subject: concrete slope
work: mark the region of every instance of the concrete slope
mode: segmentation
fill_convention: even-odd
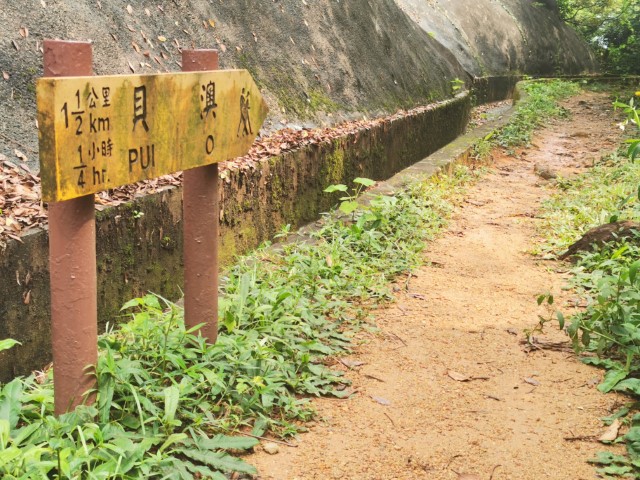
[[[275,128],[294,122],[333,123],[336,119],[363,113],[388,112],[449,97],[451,79],[465,77],[465,72],[453,54],[412,21],[392,0],[307,0],[291,1],[238,0],[230,1],[182,0],[162,3],[140,0],[0,0],[0,70],[7,79],[0,76],[0,152],[12,157],[14,147],[25,151],[29,157],[37,157],[37,136],[35,117],[34,79],[42,74],[41,44],[47,38],[93,40],[96,74],[152,73],[180,70],[180,48],[218,48],[221,52],[221,68],[249,68],[267,97],[271,112],[268,127]]]
[[[548,0],[536,2],[519,0],[396,0],[403,10],[429,34],[452,52],[471,76],[502,75],[512,73],[539,75],[574,74],[597,71],[597,67],[594,55],[575,32],[560,20],[555,0]]]

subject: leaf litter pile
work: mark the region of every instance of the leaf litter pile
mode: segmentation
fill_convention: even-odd
[[[19,150],[14,150],[15,160],[0,154],[0,247],[10,239],[21,241],[19,237],[36,228],[43,228],[47,222],[47,212],[41,199],[40,177],[27,166],[28,157]],[[409,110],[401,110],[392,115],[378,118],[349,121],[332,127],[318,128],[286,128],[257,139],[247,155],[220,164],[222,179],[228,175],[225,171],[255,169],[258,163],[262,160],[311,145],[315,145],[331,141],[337,138],[350,135],[401,119],[418,115],[438,107],[442,102],[419,107]],[[136,197],[148,195],[169,188],[182,185],[182,172],[152,179],[97,193],[95,199],[97,211],[110,206],[117,206],[128,202]]]

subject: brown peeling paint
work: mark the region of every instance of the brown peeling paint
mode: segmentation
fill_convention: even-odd
[[[219,180],[217,163],[196,168],[184,172],[183,181],[184,243],[184,292],[185,324],[189,329],[204,323],[199,332],[212,343],[216,341],[218,329],[218,236],[219,214],[218,190]],[[182,55],[183,71],[200,71],[218,69],[218,52],[214,50],[183,50]],[[231,126],[237,129],[236,123]]]
[[[97,363],[97,319],[96,248],[95,215],[93,194],[64,202],[50,203],[49,208],[49,249],[51,312],[51,340],[55,373],[54,391],[55,401],[55,413],[60,414],[72,409],[83,401],[92,402],[94,397],[82,398],[85,392],[95,387],[95,377],[85,369]],[[90,43],[45,41],[44,75],[90,75],[92,70],[91,47]]]

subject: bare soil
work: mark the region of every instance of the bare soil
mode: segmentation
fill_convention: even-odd
[[[261,450],[247,459],[258,467],[261,480],[354,479],[489,479],[494,468],[493,480],[582,480],[599,478],[587,460],[606,448],[596,440],[605,431],[600,418],[613,412],[625,398],[601,393],[596,389],[603,372],[582,364],[571,350],[566,336],[552,327],[537,339],[540,349],[527,349],[523,331],[537,323],[537,315],[547,312],[536,304],[536,295],[549,291],[561,294],[557,302],[564,306],[572,301],[570,292],[561,293],[563,264],[539,259],[529,253],[537,241],[536,212],[542,199],[550,194],[549,184],[534,172],[546,167],[567,176],[583,170],[602,154],[614,149],[620,135],[612,121],[610,101],[604,94],[588,93],[565,102],[573,118],[555,121],[536,136],[532,147],[511,158],[499,153],[489,174],[470,191],[464,203],[460,205],[447,231],[424,252],[430,264],[397,283],[397,302],[376,313],[379,334],[362,334],[352,356],[335,363],[352,380],[354,393],[348,400],[320,399],[314,401],[319,416],[297,440],[295,448],[280,446],[279,453],[271,455]]]

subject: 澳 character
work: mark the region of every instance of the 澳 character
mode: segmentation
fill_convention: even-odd
[[[215,119],[216,117],[216,112],[213,110],[217,107],[217,103],[215,101],[215,83],[211,80],[206,86],[202,85],[203,92],[201,95],[201,99],[204,103],[204,107],[201,113],[201,118],[206,119],[210,111]]]

